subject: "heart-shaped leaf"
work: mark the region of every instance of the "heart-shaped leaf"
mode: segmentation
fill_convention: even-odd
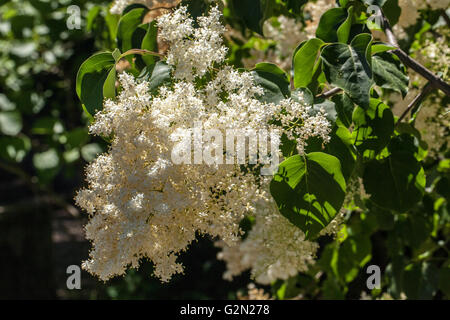
[[[289,158],[280,165],[278,173],[274,177],[270,186],[270,191],[276,202],[282,215],[283,215],[292,223],[304,231],[308,239],[314,238],[321,230],[327,226],[340,210],[344,200],[346,188],[346,183],[341,171],[341,165],[339,161],[336,157],[320,152],[314,152],[304,156],[296,155]]]
[[[115,82],[115,71],[111,71],[115,66],[115,60],[111,52],[102,52],[94,55],[87,59],[81,66],[78,72],[76,82],[76,91],[78,96],[83,104],[84,109],[88,115],[92,116],[98,111],[102,109],[104,94],[105,92],[108,97],[112,97],[112,90],[113,82]]]
[[[324,64],[324,72],[328,82],[344,90],[354,102],[365,109],[369,107],[369,94],[372,83],[372,73],[369,60],[366,58],[369,54],[370,50],[368,50],[372,40],[371,36],[367,34],[360,34],[354,38],[350,45],[339,43],[328,45],[324,47],[321,54]]]

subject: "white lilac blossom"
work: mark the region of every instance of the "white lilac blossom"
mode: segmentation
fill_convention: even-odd
[[[238,246],[231,247],[222,242],[218,242],[217,246],[222,247],[222,251],[218,255],[218,259],[226,261],[227,266],[227,270],[224,276],[225,279],[230,280],[249,268],[255,281],[261,284],[267,285],[278,279],[286,280],[299,272],[306,271],[309,265],[313,263],[318,244],[311,241],[305,240],[305,234],[279,213],[276,205],[273,200],[268,200],[263,203],[261,202],[256,204],[257,214],[255,217],[255,223],[248,235]]]
[[[174,83],[160,88],[158,94],[150,94],[148,81],[138,82],[131,74],[123,73],[119,76],[120,92],[116,99],[105,101],[103,110],[97,113],[90,127],[91,134],[111,137],[112,141],[108,152],[101,155],[87,167],[87,187],[77,193],[76,202],[89,213],[90,219],[85,228],[87,238],[93,242],[89,258],[82,267],[105,281],[116,275],[123,275],[128,267],[136,268],[143,257],[154,262],[154,275],[164,281],[169,281],[174,274],[183,272],[183,266],[177,262],[177,255],[184,250],[200,235],[209,235],[229,247],[244,252],[254,251],[252,258],[242,262],[252,269],[258,281],[263,282],[276,278],[284,278],[306,268],[313,260],[316,244],[304,240],[304,233],[294,226],[279,213],[268,190],[270,177],[256,176],[252,171],[244,172],[239,164],[174,164],[171,155],[181,131],[191,128],[199,121],[205,129],[216,129],[223,133],[230,128],[271,130],[276,119],[288,125],[295,118],[296,124],[292,130],[285,128],[283,132],[298,142],[300,152],[309,136],[319,136],[326,142],[331,128],[322,112],[310,117],[306,104],[287,99],[278,104],[261,102],[256,98],[264,92],[255,83],[251,73],[238,71],[225,65],[226,47],[222,44],[223,27],[220,23],[221,14],[217,8],[213,8],[208,15],[198,19],[199,28],[194,28],[185,6],[159,19],[160,34],[170,43],[167,62],[173,69]],[[255,216],[257,222],[249,237],[241,243],[240,221],[247,215]],[[195,80],[207,74],[211,80],[203,85],[198,85]],[[214,142],[205,141],[202,147],[206,148]]]
[[[178,79],[193,80],[194,76],[203,76],[212,67],[214,63],[219,63],[223,61],[227,53],[227,48],[222,45],[222,36],[225,31],[225,27],[221,24],[220,19],[221,14],[218,8],[214,7],[210,12],[209,16],[205,17],[199,17],[197,20],[199,27],[194,29],[192,25],[192,20],[186,16],[187,7],[182,7],[173,14],[163,16],[159,19],[158,24],[161,39],[167,41],[170,47],[167,58],[168,63],[175,66],[174,77]]]

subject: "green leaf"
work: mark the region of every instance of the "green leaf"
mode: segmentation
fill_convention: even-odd
[[[341,164],[342,169],[342,173],[346,181],[348,181],[354,169],[356,162],[355,157],[352,151],[351,134],[347,128],[342,126],[335,126],[331,134],[331,138],[330,142],[326,144],[326,149],[327,153],[332,155],[339,159]]]
[[[307,87],[312,81],[314,73],[314,67],[321,47],[323,46],[324,42],[319,39],[315,38],[307,41],[295,54],[293,63],[294,75],[294,84],[295,88],[303,87]]]
[[[391,26],[394,26],[399,20],[399,18],[401,14],[402,9],[400,7],[398,3],[398,0],[386,0],[386,1],[382,8],[383,12],[386,16],[389,21]]]
[[[231,0],[230,2],[232,9],[237,16],[242,19],[247,28],[260,34],[263,35],[263,28],[264,21],[271,17],[274,11],[275,4],[275,0]]]
[[[352,40],[352,45],[338,43],[329,45],[324,47],[321,54],[324,64],[324,72],[328,82],[339,88],[343,89],[356,104],[364,108],[368,108],[369,104],[369,94],[372,83],[372,73],[369,62],[367,59],[368,47],[371,41],[371,37],[365,34],[361,34]],[[363,50],[365,45],[367,50]]]
[[[103,86],[103,97],[105,98],[114,99],[116,95],[115,85],[116,81],[116,69],[114,65],[110,70],[106,79]]]
[[[398,92],[402,94],[404,99],[408,91],[409,78],[407,75],[405,69],[399,60],[392,54],[384,52],[373,56],[372,60],[373,64],[372,64],[374,76],[375,83],[383,88],[391,89]]]
[[[336,123],[337,115],[335,104],[330,100],[329,100],[322,98],[316,98],[314,103],[309,113],[312,115],[316,115],[319,111],[323,109],[327,115],[326,116],[327,120],[332,124]]]
[[[145,36],[144,37],[141,44],[141,49],[143,49],[156,52],[158,51],[157,36],[158,29],[157,28],[157,24],[156,20],[155,20],[148,24],[148,25]],[[155,64],[158,58],[152,55],[143,55],[142,58],[143,59],[147,66]]]
[[[111,68],[115,65],[115,60],[110,52],[102,52],[94,55],[87,59],[81,66],[78,72],[76,82],[76,90],[77,94],[84,106],[85,111],[91,116],[95,114],[97,111],[102,109],[104,84],[110,73]]]
[[[335,104],[335,106],[338,118],[342,123],[342,124],[348,128],[351,126],[352,122],[352,117],[355,107],[353,103],[346,93],[342,93],[344,94],[339,94],[332,97],[332,100]]]
[[[439,273],[437,268],[432,264],[428,262],[422,262],[417,264],[406,266],[403,276],[403,288],[406,295],[409,299],[422,299],[420,300],[428,299],[428,300],[432,299],[437,290],[438,285],[439,281]]]
[[[348,15],[346,10],[343,8],[332,8],[324,13],[321,17],[316,32],[316,37],[322,40],[327,43],[337,42],[338,40],[337,30],[339,29],[340,25],[346,21]]]
[[[399,139],[399,148],[409,145],[409,150],[413,150],[412,151],[417,159],[417,160],[421,161],[426,158],[428,148],[428,144],[423,140],[420,131],[415,128],[411,123],[402,122],[396,124],[396,130],[400,135],[393,143]],[[405,139],[407,141],[401,141]]]
[[[149,11],[144,8],[135,8],[123,15],[119,21],[117,29],[117,36],[116,34],[118,47],[123,53],[133,48],[133,34],[136,30],[142,23],[142,21],[147,11]]]
[[[90,9],[86,18],[86,30],[90,31],[94,28],[93,27],[94,22],[99,15],[101,11],[102,8],[101,7],[96,5]]]
[[[338,41],[342,43],[347,43],[349,39],[351,28],[353,21],[353,6],[348,7],[348,12],[347,19],[341,24],[337,30],[337,33]]]
[[[373,44],[372,47],[371,51],[372,55],[376,55],[375,54],[384,52],[394,50],[396,49],[396,47],[383,43],[379,42]]]
[[[367,201],[367,206],[370,210],[370,214],[375,216],[377,223],[379,229],[388,231],[393,229],[394,227],[395,222],[394,220],[395,216],[394,215],[390,210],[386,210],[375,205],[371,202]]]
[[[358,53],[362,58],[364,55],[367,61],[370,66],[372,65],[372,57],[371,50],[373,39],[373,38],[370,34],[366,33],[361,33],[354,37],[351,43],[351,45]]]
[[[271,63],[259,63],[251,70],[256,84],[262,87],[264,91],[264,93],[259,99],[266,102],[272,102],[277,103],[281,100],[289,96],[290,94],[289,86],[290,84],[288,76],[285,72],[276,65]]]
[[[108,29],[109,38],[112,44],[116,44],[117,27],[120,19],[120,15],[112,14],[111,14],[109,10],[106,10],[105,21],[106,25]]]
[[[341,125],[334,125],[330,135],[330,140],[328,143],[324,144],[323,140],[315,137],[312,137],[307,140],[306,153],[317,152],[324,152],[335,157],[340,160],[342,173],[346,181],[350,178],[354,170],[356,162],[356,157],[354,153],[354,147],[352,143],[352,136],[349,130],[345,127]],[[289,154],[290,157],[293,154]]]
[[[401,213],[406,212],[422,199],[426,181],[424,171],[419,162],[411,151],[404,149],[399,149],[390,148],[391,154],[388,158],[383,159],[379,161],[373,160],[366,165],[363,176],[364,187],[367,193],[371,195],[370,200],[382,208],[395,210]]]
[[[372,247],[370,239],[367,235],[362,235],[358,234],[357,236],[348,237],[341,245],[339,249],[339,253],[338,257],[337,266],[338,276],[348,283],[354,280],[358,274],[361,268],[363,268],[370,260],[372,256]]]
[[[369,108],[365,110],[358,106],[354,111],[352,119],[355,125],[355,129],[353,132],[354,143],[358,150],[365,156],[372,158],[384,149],[390,141],[390,138],[394,131],[394,119],[393,114],[389,107],[379,100],[371,98]]]
[[[155,65],[150,76],[149,67],[146,67],[141,74],[139,78],[146,78],[149,82],[149,90],[154,93],[155,93],[158,88],[163,85],[170,83],[171,79],[171,71],[170,67],[166,63],[162,61],[158,61]],[[150,69],[151,71],[151,66]]]
[[[23,124],[22,121],[22,117],[19,111],[4,111],[0,112],[0,131],[1,133],[6,135],[13,136],[17,135],[22,129]]]
[[[316,152],[302,156],[298,155],[290,157],[281,164],[278,172],[274,177],[271,183],[270,188],[271,193],[275,200],[282,215],[286,217],[292,223],[304,231],[308,239],[314,238],[319,232],[329,224],[339,211],[342,206],[344,200],[346,188],[346,183],[341,171],[341,165],[338,159],[333,156],[324,153]]]
[[[113,58],[114,58],[116,63],[120,60],[121,56],[121,53],[119,49],[117,47],[112,53]]]

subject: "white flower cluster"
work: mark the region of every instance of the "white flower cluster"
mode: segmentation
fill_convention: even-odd
[[[227,264],[227,271],[224,275],[225,279],[230,280],[244,271],[250,269],[255,281],[261,284],[267,285],[278,279],[286,280],[299,272],[306,271],[309,265],[314,263],[315,254],[318,248],[318,243],[305,240],[305,234],[280,214],[276,205],[273,200],[268,203],[259,203],[256,207],[258,212],[255,218],[255,223],[246,238],[236,247],[232,247],[228,246],[221,241],[216,244],[223,249],[218,255],[218,259],[224,260]]]
[[[198,234],[209,235],[222,241],[228,248],[240,243],[241,232],[239,224],[245,215],[255,215],[257,223],[245,243],[249,250],[254,250],[254,261],[262,262],[251,266],[260,281],[276,277],[283,278],[305,268],[312,259],[316,246],[303,240],[305,235],[281,216],[267,190],[270,179],[242,171],[240,165],[196,164],[174,164],[171,157],[180,131],[193,127],[199,120],[205,129],[215,129],[225,132],[228,128],[271,129],[270,121],[283,109],[286,117],[292,118],[291,111],[296,113],[295,118],[306,124],[304,133],[294,137],[303,145],[302,139],[310,135],[320,135],[326,140],[330,126],[322,115],[310,119],[305,107],[291,100],[282,101],[281,105],[260,102],[257,98],[264,91],[254,83],[252,75],[224,65],[226,49],[222,43],[223,28],[220,24],[220,12],[214,7],[208,15],[198,19],[199,28],[195,27],[184,6],[161,18],[158,24],[162,35],[171,45],[167,61],[173,69],[174,80],[172,84],[162,87],[157,95],[151,95],[147,81],[137,82],[132,75],[123,72],[119,77],[121,92],[115,100],[107,100],[102,111],[98,112],[89,130],[93,134],[112,137],[110,150],[96,159],[87,168],[87,188],[79,191],[76,197],[76,203],[92,216],[86,227],[86,235],[93,245],[89,260],[83,263],[83,268],[105,280],[124,273],[129,266],[136,268],[142,258],[149,258],[155,265],[154,274],[163,281],[169,281],[173,274],[183,272],[183,266],[176,261],[178,253],[185,250]],[[207,83],[196,81],[207,74],[211,80]],[[271,248],[264,253],[257,248]]]
[[[158,25],[160,32],[159,36],[169,43],[170,48],[167,59],[168,63],[175,66],[174,78],[185,80],[193,80],[192,76],[203,76],[214,63],[219,63],[223,61],[227,53],[227,48],[222,45],[222,36],[225,31],[225,27],[221,24],[220,19],[221,14],[217,7],[212,8],[209,17],[199,17],[197,20],[199,28],[193,28],[192,20],[186,16],[187,7],[182,7],[173,14],[164,16],[159,19]]]
[[[300,154],[304,154],[304,148],[307,146],[306,141],[313,136],[322,138],[324,143],[328,143],[330,139],[329,135],[330,131],[329,123],[326,118],[327,115],[323,109],[319,110],[316,115],[308,117],[302,116],[311,112],[312,107],[292,100],[291,98],[280,102],[281,112],[275,117],[280,120],[282,126],[287,129],[286,134],[288,139],[297,141],[297,149]],[[300,99],[304,96],[300,95]]]

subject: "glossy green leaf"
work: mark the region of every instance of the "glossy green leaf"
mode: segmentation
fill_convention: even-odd
[[[158,61],[154,67],[150,77],[148,80],[149,82],[149,90],[153,92],[154,92],[161,86],[170,82],[171,78],[171,71],[170,67],[166,63],[162,61]]]
[[[116,65],[112,66],[110,70],[103,86],[103,97],[105,98],[114,99],[116,95],[115,85],[116,83],[116,70],[115,66]]]
[[[326,144],[326,149],[327,153],[332,155],[339,159],[341,164],[342,173],[347,182],[352,175],[356,162],[355,156],[352,150],[352,138],[351,134],[347,128],[343,126],[336,126],[333,130],[331,134],[331,138],[330,142]]]
[[[349,39],[351,29],[353,21],[353,6],[350,6],[348,9],[347,17],[345,21],[341,24],[337,30],[337,33],[338,41],[342,43],[347,43]]]
[[[396,59],[392,54],[384,52],[373,56],[372,60],[373,64],[372,64],[374,76],[374,80],[376,84],[384,88],[391,89],[398,92],[402,94],[403,98],[405,97],[408,92],[409,77],[407,75],[405,69],[398,59]]]
[[[382,8],[383,12],[386,16],[389,21],[391,26],[394,26],[399,20],[401,13],[402,10],[399,5],[398,0],[386,0]]]
[[[375,54],[389,51],[397,49],[396,48],[396,47],[383,43],[380,42],[372,44],[372,48],[371,51],[372,55],[376,55]]]
[[[428,262],[423,262],[412,265],[406,266],[403,276],[403,288],[406,295],[409,299],[432,299],[437,289],[439,281],[439,273],[437,268],[432,264]]]
[[[370,260],[372,256],[372,247],[370,239],[367,235],[359,235],[355,237],[348,237],[341,245],[339,249],[339,253],[338,258],[336,265],[338,276],[348,283],[354,280],[360,271]]]
[[[387,146],[394,131],[394,119],[393,114],[389,107],[377,99],[370,99],[370,103],[369,108],[366,110],[358,106],[354,111],[352,116],[355,127],[353,133],[354,143],[357,148],[364,156],[372,158],[383,150]]]
[[[157,24],[156,20],[155,20],[148,24],[146,33],[142,41],[141,45],[141,49],[149,50],[150,51],[157,52],[158,50],[157,37],[158,30],[157,28]],[[146,64],[147,66],[155,64],[158,59],[158,58],[152,55],[143,55],[142,58]]]
[[[302,156],[298,155],[290,157],[281,164],[278,172],[274,177],[270,186],[270,191],[276,202],[282,215],[283,215],[292,223],[304,231],[308,239],[314,238],[324,228],[329,224],[339,211],[342,206],[344,200],[346,188],[346,183],[341,171],[341,166],[339,160],[333,156],[324,153],[316,152]]]
[[[406,212],[422,199],[426,181],[424,171],[412,152],[404,149],[399,149],[391,148],[391,155],[387,158],[378,161],[374,160],[368,163],[364,171],[363,178],[364,186],[367,193],[371,195],[370,198],[374,203],[383,208],[395,210],[402,213]]]
[[[133,34],[136,30],[142,23],[143,18],[146,14],[147,10],[143,8],[135,8],[123,15],[119,21],[117,29],[117,44],[119,49],[123,52],[127,51],[134,48],[132,42],[133,38]]]
[[[258,33],[262,35],[264,30],[262,29],[264,21],[271,17],[274,11],[275,5],[275,0],[231,0],[230,3],[231,4],[235,14],[240,18],[241,18],[247,28]]]
[[[271,63],[259,63],[251,71],[253,75],[255,83],[262,87],[264,91],[263,95],[258,98],[262,101],[278,103],[281,100],[289,96],[290,92],[289,86],[290,84],[289,79],[286,73],[276,65]]]
[[[303,87],[307,87],[312,81],[314,74],[314,67],[316,63],[319,53],[321,47],[323,46],[324,42],[319,39],[315,38],[309,40],[296,52],[293,60],[294,78],[294,84],[295,88]]]
[[[77,94],[84,106],[85,111],[90,115],[94,115],[97,111],[102,109],[104,84],[110,73],[111,68],[115,65],[115,60],[110,52],[105,52],[96,54],[87,59],[81,66],[78,72],[76,82],[76,88]]]
[[[348,96],[347,94],[343,93],[344,94],[339,94],[332,97],[332,100],[335,104],[335,106],[338,118],[341,123],[348,128],[349,127],[351,126],[352,122],[352,117],[355,106],[354,104]]]
[[[338,40],[337,30],[339,29],[339,26],[345,22],[347,18],[347,11],[343,8],[332,8],[324,13],[321,17],[318,26],[316,30],[316,37],[322,40],[327,43],[337,42]]]
[[[369,104],[369,92],[372,85],[372,73],[368,59],[367,61],[367,49],[371,41],[371,37],[364,34],[353,38],[352,45],[338,43],[329,45],[324,47],[321,54],[324,64],[324,72],[327,79],[331,84],[344,90],[355,103],[364,108],[368,108]],[[366,50],[363,51],[365,45]]]

